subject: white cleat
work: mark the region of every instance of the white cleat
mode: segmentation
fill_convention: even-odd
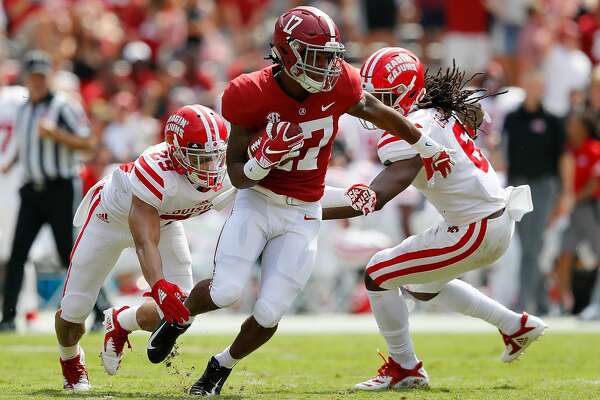
[[[368,380],[355,385],[353,389],[366,391],[399,390],[406,389],[429,388],[429,379],[427,374],[420,361],[413,369],[407,369],[403,368],[390,357],[386,360],[383,355],[379,353],[385,363],[378,369],[378,375]]]
[[[80,349],[80,353],[74,358],[67,360],[60,359],[64,381],[63,388],[66,390],[78,392],[88,391],[91,389],[85,364],[85,355],[83,349]]]
[[[587,306],[578,316],[580,320],[585,321],[589,321],[600,320],[600,304],[596,303],[592,303]]]
[[[124,306],[118,310],[112,308],[104,311],[105,318],[104,323],[105,332],[103,349],[100,354],[102,364],[106,372],[110,375],[115,375],[117,372],[123,357],[123,351],[125,343],[127,343],[129,348],[131,348],[128,338],[129,331],[122,328],[118,321],[117,316],[119,313],[130,307]]]
[[[547,327],[543,320],[535,316],[523,312],[520,323],[520,328],[515,333],[508,335],[500,331],[505,345],[505,349],[501,357],[502,361],[507,363],[519,358],[527,347],[544,335],[544,332]]]

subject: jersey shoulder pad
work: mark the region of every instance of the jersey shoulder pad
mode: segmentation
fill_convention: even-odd
[[[363,96],[363,89],[359,70],[348,63],[342,60],[342,75],[334,88],[336,99],[342,100],[347,102],[346,108],[350,108],[359,102]]]
[[[177,182],[175,178],[176,173],[173,168],[171,161],[165,148],[163,151],[159,146],[155,146],[145,151],[134,163],[133,168],[129,173],[129,177],[132,188],[132,193],[143,201],[157,208],[164,203],[166,197],[176,191]]]
[[[257,99],[262,97],[262,88],[260,84],[260,80],[262,71],[258,71],[251,74],[244,74],[239,76],[230,82],[226,87],[221,98],[221,107],[223,117],[232,124],[248,127],[254,124],[255,114],[259,107],[261,102],[254,101],[251,99]]]

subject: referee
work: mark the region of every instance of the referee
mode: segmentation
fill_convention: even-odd
[[[23,165],[24,183],[19,192],[21,200],[10,258],[7,264],[5,281],[3,290],[4,298],[0,331],[15,331],[15,322],[17,300],[22,285],[24,265],[33,242],[44,223],[50,224],[58,252],[65,267],[69,265],[70,254],[73,244],[73,229],[72,224],[77,166],[77,152],[94,150],[95,140],[91,135],[88,123],[81,105],[61,94],[53,93],[49,87],[49,79],[52,69],[50,58],[45,52],[34,50],[26,54],[23,64],[26,85],[29,92],[29,99],[18,109],[14,129],[19,151],[16,157],[1,168],[0,172],[5,173],[18,161]]]

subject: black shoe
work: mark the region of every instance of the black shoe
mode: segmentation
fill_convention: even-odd
[[[156,330],[152,334],[149,339],[147,346],[147,355],[149,360],[155,364],[164,361],[171,352],[176,342],[177,338],[187,330],[190,325],[171,324],[163,319]]]
[[[6,333],[15,332],[16,330],[16,326],[14,320],[8,320],[6,321],[1,321],[0,324],[0,332]]]
[[[225,382],[232,370],[224,367],[221,367],[215,357],[212,356],[203,375],[189,390],[189,394],[194,395],[206,396],[209,397],[219,395]]]

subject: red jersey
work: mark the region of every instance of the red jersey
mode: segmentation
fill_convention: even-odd
[[[592,179],[600,179],[600,140],[588,139],[576,149],[572,149],[573,156],[575,160],[575,174],[574,191],[577,193],[582,190],[587,183]],[[600,187],[596,192],[594,198],[600,198]]]
[[[342,74],[337,83],[331,91],[312,94],[302,102],[298,102],[283,91],[273,75],[280,67],[275,65],[267,67],[253,73],[241,75],[229,83],[222,96],[222,114],[230,123],[254,130],[258,130],[266,126],[269,121],[274,122],[279,120],[297,123],[302,127],[305,140],[298,157],[282,166],[272,169],[266,177],[260,181],[260,185],[278,194],[286,195],[303,201],[312,202],[320,200],[324,191],[324,181],[333,142],[337,133],[339,117],[359,102],[363,95],[359,71],[343,61]]]

